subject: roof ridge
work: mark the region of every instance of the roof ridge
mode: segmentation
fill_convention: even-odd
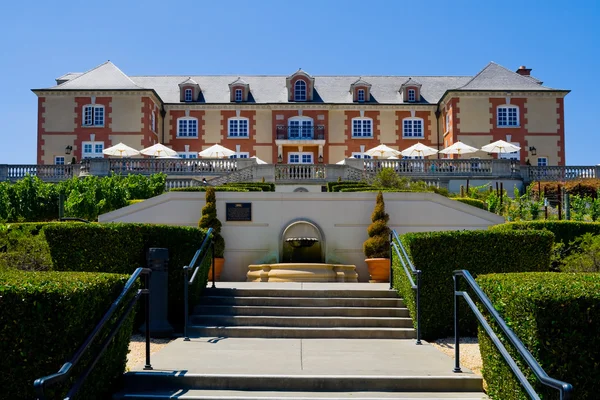
[[[362,79],[367,78],[403,78],[410,77],[407,75],[310,75],[314,77],[336,77],[353,78],[358,77]],[[288,77],[285,75],[272,75],[260,74],[256,75],[252,74],[247,75],[231,74],[207,74],[203,75],[191,75],[197,77],[238,77],[236,78],[245,77]],[[422,75],[418,76],[412,75],[411,78],[472,78],[472,75]],[[155,77],[170,77],[174,78],[179,77],[190,77],[190,75],[184,74],[183,75],[179,74],[180,75],[135,75],[127,76],[132,78]]]

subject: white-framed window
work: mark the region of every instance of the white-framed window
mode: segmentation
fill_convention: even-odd
[[[153,110],[151,114],[151,128],[152,132],[156,132],[156,114]]]
[[[196,152],[178,152],[178,154],[179,158],[186,159],[197,159],[198,157],[198,153]]]
[[[181,117],[183,118],[178,118],[177,122],[177,137],[189,137],[194,138],[198,137],[198,122],[196,118],[190,117]]]
[[[306,101],[307,89],[306,81],[300,79],[295,82],[294,89],[294,100],[297,101]]]
[[[357,159],[369,159],[373,158],[369,155],[358,152],[353,152],[351,156]]]
[[[184,98],[185,102],[191,102],[193,99],[193,93],[192,89],[188,88],[186,88],[184,94]]]
[[[242,89],[235,89],[235,101],[237,102],[241,102],[243,99],[243,94]]]
[[[313,122],[312,118],[306,117],[293,117],[288,120],[288,139],[313,139],[314,129]]]
[[[357,94],[357,98],[358,102],[364,102],[365,100],[365,90],[363,89],[358,89]]]
[[[450,115],[448,112],[445,117],[445,130],[447,133],[450,129]]]
[[[352,137],[373,137],[372,124],[372,118],[352,118]]]
[[[229,158],[234,159],[238,158],[243,159],[241,158],[245,159],[249,158],[249,152],[238,152],[235,154],[230,156]]]
[[[508,153],[499,153],[499,159],[504,159],[511,160],[520,161],[520,150],[517,151]],[[517,142],[512,142],[510,143],[516,146],[521,147],[519,143]]]
[[[423,156],[415,155],[413,156],[404,156],[401,158],[406,159],[412,159],[417,160],[424,159],[424,157]]]
[[[416,90],[414,89],[408,89],[407,92],[408,101],[411,102],[417,101],[416,100]]]
[[[423,127],[423,119],[419,118],[405,118],[403,121],[403,137],[408,138],[424,138]]]
[[[537,160],[537,166],[544,167],[548,166],[548,158],[546,157],[538,157]]]
[[[236,137],[249,138],[249,127],[248,129],[249,122],[247,118],[230,118],[228,121],[228,137]]]
[[[87,105],[83,107],[83,126],[104,126],[104,106],[100,105]]]
[[[497,123],[498,127],[519,127],[519,109],[517,106],[509,105],[505,105],[497,107]]]
[[[102,151],[104,150],[104,142],[94,142],[88,141],[90,142],[82,142],[82,158],[103,158],[104,155]]]
[[[65,157],[63,156],[55,156],[54,160],[54,164],[57,165],[64,165],[65,163]]]
[[[293,164],[313,164],[313,153],[311,152],[291,152],[289,153],[288,154],[288,163]]]

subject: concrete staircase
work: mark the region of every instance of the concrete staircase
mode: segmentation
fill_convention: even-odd
[[[208,289],[201,306],[196,307],[190,321],[189,335],[197,336],[275,338],[335,338],[410,339],[416,336],[408,310],[393,290],[284,290],[262,289]]]
[[[135,370],[124,374],[124,389],[112,398],[120,400],[126,399],[253,400],[293,399],[298,400],[318,399],[359,400],[392,399],[400,400],[419,399],[488,399],[482,391],[482,379],[467,370],[462,374],[452,374],[453,360],[427,344],[415,346],[415,333],[404,302],[382,284],[338,284],[291,285],[272,284],[269,289],[263,284],[244,285],[240,288],[207,289],[200,305],[195,308],[188,331],[191,341],[176,340],[152,356],[153,371]]]

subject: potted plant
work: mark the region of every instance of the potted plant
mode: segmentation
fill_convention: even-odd
[[[214,267],[215,273],[215,280],[219,280],[224,263],[224,254],[225,242],[220,233],[222,224],[217,217],[215,189],[212,187],[207,187],[205,196],[206,202],[205,206],[202,209],[202,215],[198,225],[199,227],[204,229],[213,228],[213,237],[215,253],[214,256],[215,263]],[[209,280],[212,280],[212,264],[209,273]]]
[[[371,217],[372,222],[367,230],[369,237],[364,243],[363,248],[366,257],[365,262],[367,263],[370,276],[370,282],[389,282],[389,274],[390,262],[389,258],[390,244],[389,242],[390,230],[387,224],[389,216],[385,211],[385,206],[382,192],[379,191],[377,198],[375,207]]]

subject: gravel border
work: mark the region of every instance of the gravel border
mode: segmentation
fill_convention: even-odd
[[[129,351],[127,357],[126,371],[130,371],[136,369],[141,369],[145,363],[145,335],[135,334],[130,338]],[[175,339],[173,338],[160,339],[154,338],[150,338],[150,354],[156,353]]]
[[[482,371],[482,361],[479,348],[478,339],[477,337],[460,337],[460,365],[468,368],[478,375],[482,376],[481,369]],[[454,359],[455,354],[454,343],[454,338],[452,337],[445,338],[436,340],[430,343],[433,347]]]

